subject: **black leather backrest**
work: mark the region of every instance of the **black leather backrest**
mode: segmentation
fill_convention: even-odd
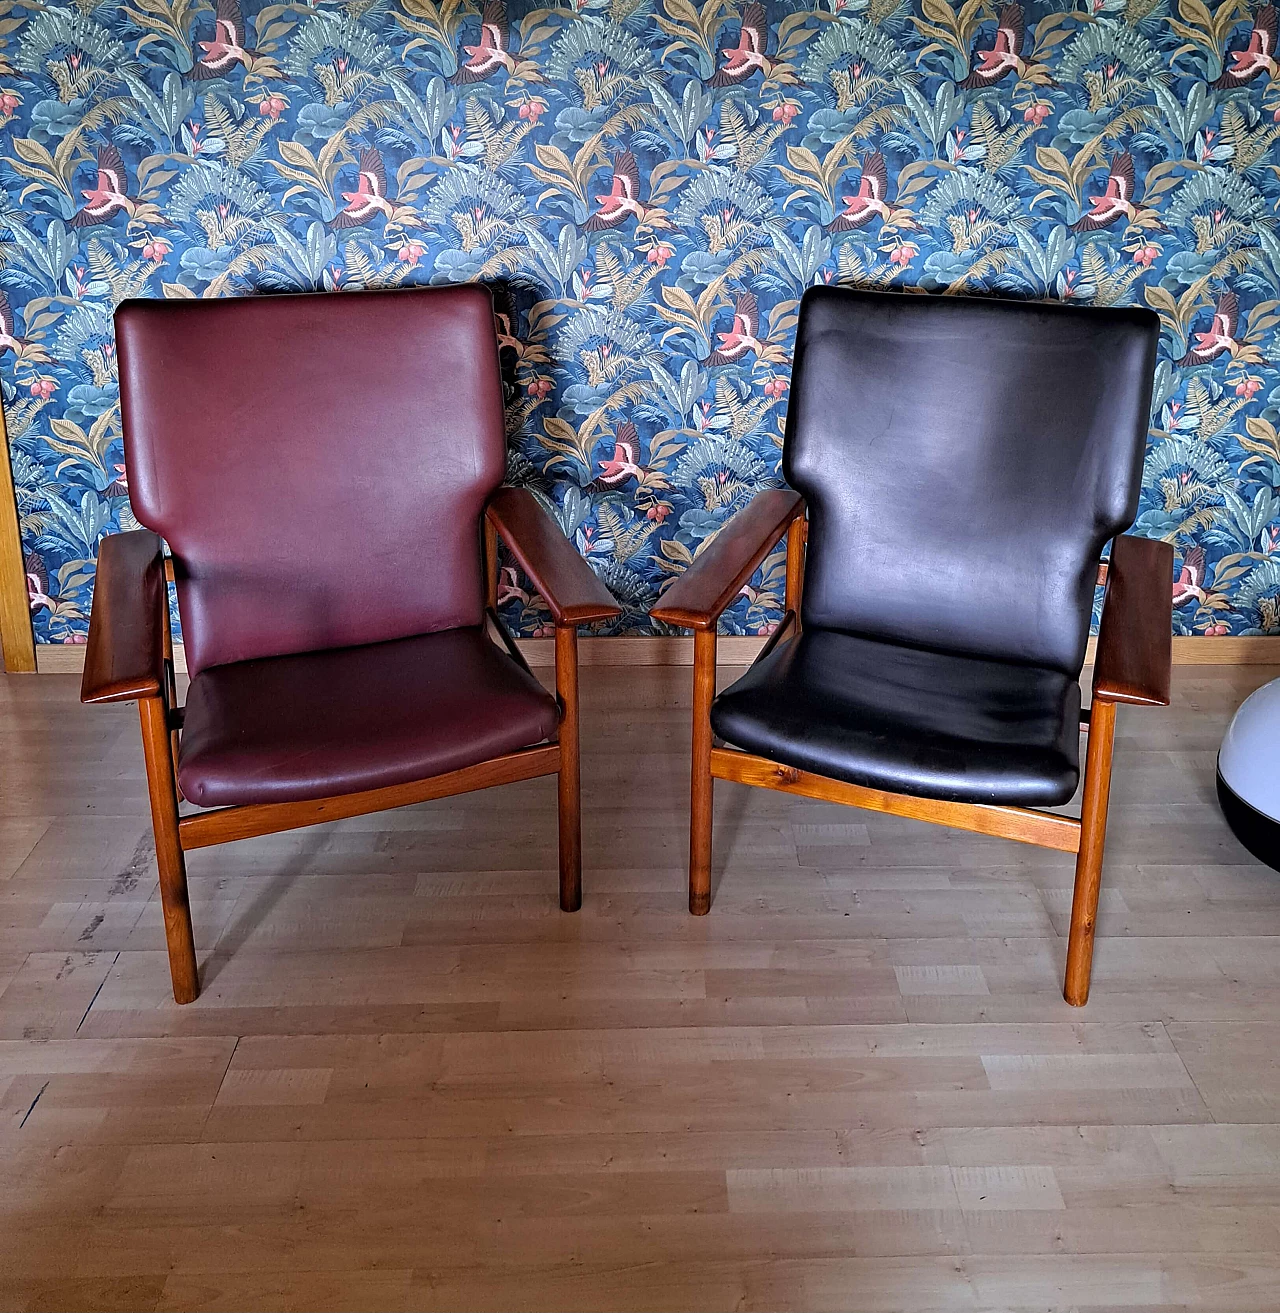
[[[807,291],[800,312],[784,457],[784,476],[809,502],[810,526],[803,604],[804,623],[943,650],[1045,666],[1076,674],[1083,663],[1098,557],[1106,541],[1132,524],[1137,508],[1158,333],[1158,317],[1143,309],[1087,309],[1050,304],[822,288]]]

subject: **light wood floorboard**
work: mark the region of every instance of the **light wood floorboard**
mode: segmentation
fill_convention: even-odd
[[[1091,1002],[1080,1012],[1060,1000],[1073,865],[1063,854],[720,783],[716,795],[715,907],[706,919],[685,912],[689,669],[583,669],[584,908],[574,916],[556,909],[555,780],[547,779],[190,854],[190,886],[204,994],[185,1009],[171,1003],[136,715],[131,707],[81,708],[73,676],[5,677],[0,703],[0,1310],[857,1310],[861,1313],[1280,1313],[1280,879],[1235,843],[1214,803],[1214,755],[1233,707],[1280,667],[1178,667],[1171,710],[1122,710]]]

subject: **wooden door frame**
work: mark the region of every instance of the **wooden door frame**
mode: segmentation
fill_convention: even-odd
[[[4,670],[9,673],[35,673],[37,669],[34,638],[24,564],[7,426],[0,400],[0,435],[3,439],[4,459],[0,463],[0,650],[3,654]]]

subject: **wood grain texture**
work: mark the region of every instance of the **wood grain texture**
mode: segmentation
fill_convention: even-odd
[[[797,516],[788,526],[786,538],[786,562],[784,612],[793,614],[798,620],[801,612],[808,525],[807,516]]]
[[[1093,695],[1095,699],[1144,705],[1168,705],[1172,656],[1171,623],[1171,588],[1174,559],[1173,549],[1168,543],[1121,534],[1113,540],[1094,666]]]
[[[482,559],[485,587],[485,605],[487,610],[496,610],[497,604],[499,567],[498,546],[498,531],[493,519],[486,515],[482,521]]]
[[[8,439],[2,403],[0,403],[0,647],[5,671],[9,673],[31,673],[37,670],[35,649]]]
[[[1070,1005],[1081,1006],[1088,1002],[1112,779],[1116,714],[1115,703],[1098,698],[1091,708],[1082,785],[1081,818],[1063,996]]]
[[[717,635],[712,627],[695,632],[695,658],[691,723],[690,807],[689,830],[689,911],[695,915],[706,915],[710,909],[712,892],[711,867],[713,840],[713,817],[714,783],[712,767],[713,738],[710,720],[710,709],[716,693],[716,675]]]
[[[1236,845],[1214,804],[1214,753],[1236,705],[1280,668],[1178,668],[1171,707],[1120,714],[1091,1006],[1078,1013],[1060,995],[1074,875],[1071,855],[722,781],[715,786],[714,915],[688,916],[685,875],[691,684],[688,669],[582,669],[583,911],[569,918],[557,910],[556,784],[546,778],[186,855],[204,992],[191,1006],[173,1006],[136,714],[126,706],[80,707],[76,677],[0,682],[0,1309],[877,1310],[881,1313],[1276,1313],[1280,1283],[1280,879]]]
[[[576,628],[571,625],[558,625],[555,632],[556,655],[555,671],[557,699],[561,716],[558,740],[558,833],[560,889],[560,909],[565,912],[577,912],[582,902],[582,865],[581,842],[579,689]]]
[[[765,758],[731,748],[714,748],[710,754],[711,773],[717,778],[821,800],[944,825],[981,834],[1012,839],[1066,852],[1076,852],[1079,841],[1079,824],[1073,817],[1026,808],[947,802],[866,788],[775,763]]]
[[[510,551],[546,601],[557,625],[580,624],[612,618],[621,610],[605,586],[528,489],[505,487],[498,490],[486,505],[485,519],[505,540]]]
[[[557,743],[520,750],[468,767],[419,781],[321,799],[293,802],[257,804],[219,808],[187,815],[178,824],[183,849],[189,851],[213,845],[374,813],[452,795],[474,791],[557,772],[561,752]]]
[[[799,494],[789,489],[775,488],[757,494],[745,508],[735,514],[699,553],[692,566],[662,593],[658,604],[651,609],[651,616],[666,623],[696,630],[713,628],[720,616],[790,524],[803,512],[805,506]]]
[[[190,1003],[199,995],[199,984],[176,790],[176,770],[172,752],[173,739],[169,726],[165,697],[142,697],[138,702],[141,733],[157,862],[162,909],[174,999],[179,1004]]]
[[[160,698],[165,691],[165,633],[168,623],[162,539],[147,529],[106,536],[99,545],[94,595],[88,639],[84,655],[81,700],[87,703],[131,701],[142,698]]]

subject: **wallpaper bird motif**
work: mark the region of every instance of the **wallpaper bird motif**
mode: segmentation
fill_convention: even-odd
[[[1163,331],[1138,532],[1174,543],[1176,631],[1211,635],[1280,632],[1280,88],[1275,7],[1230,0],[1076,0],[1076,4],[930,0],[823,0],[816,4],[727,0],[565,0],[554,6],[462,0],[81,0],[69,6],[0,0],[0,362],[34,622],[41,642],[83,642],[100,537],[133,524],[122,454],[111,310],[125,296],[201,297],[482,280],[494,286],[508,394],[509,479],[535,489],[626,608],[617,630],[650,633],[649,606],[755,490],[777,482],[798,298],[815,282],[1152,307]],[[731,632],[766,633],[778,618],[783,562],[775,552],[725,618]],[[523,635],[543,633],[549,617],[535,593],[509,568],[502,576],[503,612]]]

